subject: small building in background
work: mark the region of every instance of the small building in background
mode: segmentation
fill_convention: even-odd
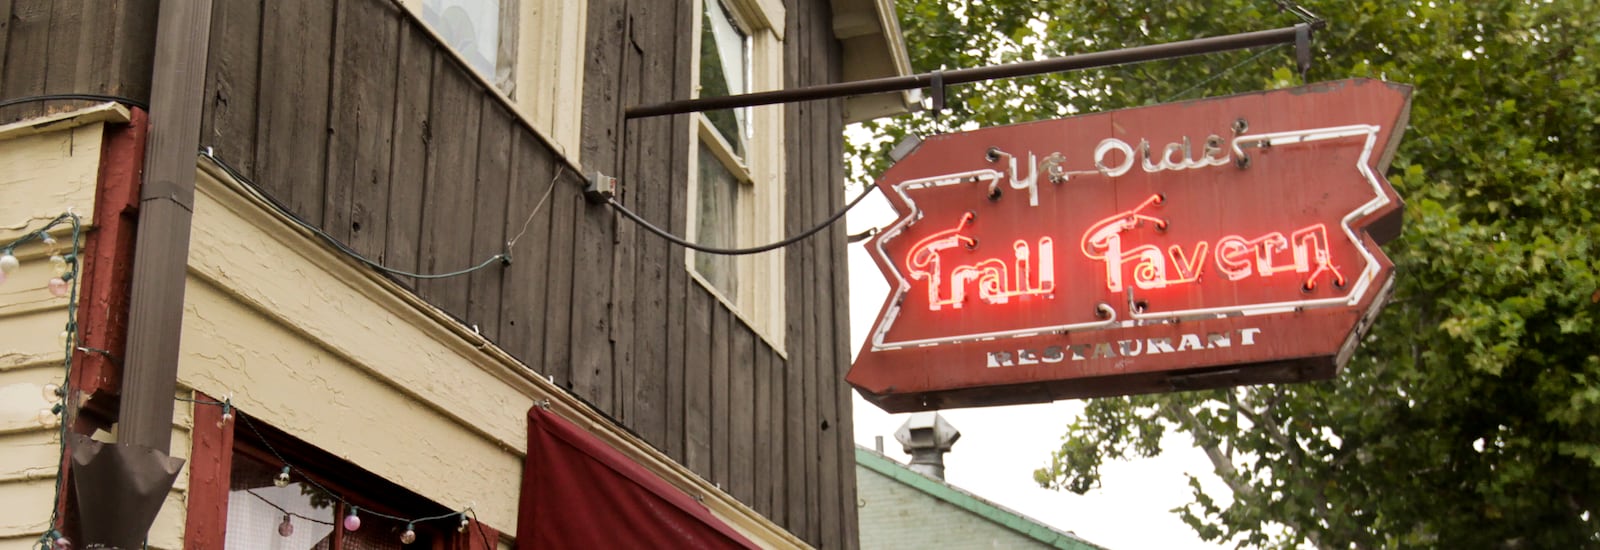
[[[964,549],[1049,549],[1091,550],[1102,548],[1065,531],[1055,528],[972,494],[944,481],[943,454],[949,452],[961,433],[936,413],[916,413],[897,431],[896,438],[913,457],[911,465],[902,464],[882,454],[880,437],[878,450],[856,446],[857,509],[862,550],[937,548]]]

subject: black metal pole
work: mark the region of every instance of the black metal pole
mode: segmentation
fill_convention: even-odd
[[[1099,52],[1017,63],[909,75],[736,95],[673,101],[629,107],[624,113],[628,119],[841,97],[925,88],[931,86],[938,77],[946,85],[1087,69],[1213,53],[1271,45],[1296,43],[1298,37],[1312,25],[1304,23],[1291,27]]]

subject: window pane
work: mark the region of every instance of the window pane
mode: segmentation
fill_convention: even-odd
[[[737,228],[736,202],[739,183],[733,175],[704,143],[699,148],[697,194],[698,205],[696,229],[696,243],[719,248],[729,248],[737,246],[736,232]],[[735,282],[735,256],[695,253],[695,270],[727,299],[736,302],[738,298]]]
[[[750,62],[750,39],[730,17],[725,7],[717,0],[703,0],[704,10],[702,26],[699,85],[701,98],[740,94],[749,92]],[[749,135],[748,119],[749,108],[707,111],[705,115],[726,141],[732,145],[735,154],[742,157],[745,153],[744,143]]]
[[[272,482],[282,468],[273,468],[244,454],[236,453],[233,458],[228,505],[225,548],[229,549],[252,550],[304,550],[329,548],[336,512],[334,503],[317,490],[298,482],[279,488]],[[290,527],[282,528],[287,517]]]
[[[423,0],[423,18],[444,40],[450,47],[462,55],[471,67],[492,82],[498,82],[496,71],[499,46],[500,14],[500,0]]]

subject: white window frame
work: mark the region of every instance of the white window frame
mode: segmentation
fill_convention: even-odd
[[[736,200],[735,247],[751,247],[784,239],[784,159],[783,136],[784,110],[781,104],[749,108],[750,135],[741,160],[706,116],[696,112],[691,117],[688,157],[687,230],[690,241],[698,242],[700,172],[698,167],[702,142],[740,182]],[[785,250],[779,249],[758,254],[735,256],[734,266],[735,297],[731,299],[695,269],[696,251],[689,250],[685,256],[685,266],[692,277],[785,357],[786,311],[784,279]],[[783,6],[776,0],[693,0],[694,18],[691,46],[692,97],[699,97],[700,55],[704,2],[720,1],[751,41],[749,92],[780,89],[783,84]]]
[[[500,54],[510,66],[510,77],[501,82],[469,70],[481,82],[504,98],[507,104],[575,166],[580,166],[583,80],[588,0],[500,0],[502,17]],[[394,0],[411,12],[419,21],[423,21],[423,0]],[[514,14],[514,25],[504,21],[506,14]],[[424,22],[424,26],[438,40],[439,34]],[[464,59],[452,48],[445,48],[459,59]]]

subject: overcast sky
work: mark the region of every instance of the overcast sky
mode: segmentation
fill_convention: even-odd
[[[1150,548],[1173,549],[1203,549],[1226,548],[1204,542],[1170,510],[1191,502],[1185,472],[1201,475],[1210,493],[1226,503],[1226,492],[1203,453],[1193,447],[1185,435],[1172,434],[1163,443],[1168,451],[1158,458],[1109,463],[1102,467],[1103,487],[1084,495],[1041,489],[1032,479],[1032,471],[1047,464],[1067,425],[1083,412],[1082,401],[1065,401],[1048,404],[951,410],[940,413],[963,434],[946,459],[947,481],[962,489],[1101,546],[1121,550]],[[887,283],[860,243],[849,249],[852,352],[859,349],[888,293]],[[885,454],[904,463],[909,459],[892,435],[909,415],[889,415],[856,395],[854,402],[854,427],[857,444],[872,448],[875,436],[884,436]],[[875,193],[848,215],[848,227],[851,235],[873,227],[885,227],[896,218],[883,195]]]

